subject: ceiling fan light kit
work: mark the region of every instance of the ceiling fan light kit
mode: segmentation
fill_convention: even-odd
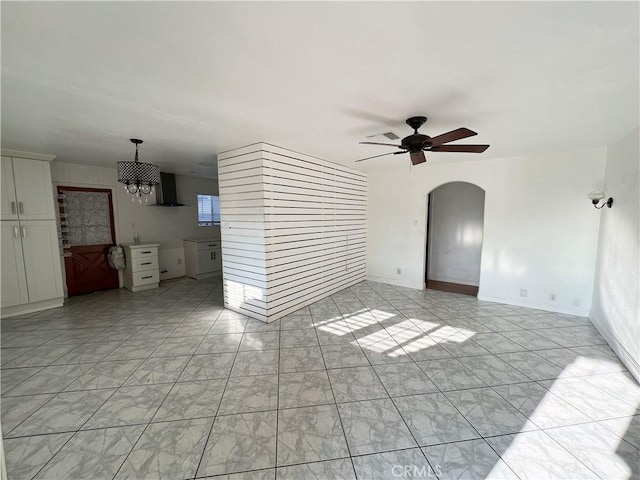
[[[409,153],[412,165],[417,165],[426,162],[425,151],[436,152],[483,153],[490,145],[443,145],[447,143],[477,135],[477,133],[467,128],[461,128],[433,137],[423,134],[418,133],[418,129],[427,122],[427,117],[423,116],[415,116],[407,119],[406,123],[414,130],[413,134],[403,138],[400,144],[393,144],[374,142],[358,142],[362,144],[390,146],[402,149],[398,152],[392,152],[356,160],[357,162],[392,154],[398,154]]]

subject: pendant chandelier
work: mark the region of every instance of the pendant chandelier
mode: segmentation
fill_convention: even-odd
[[[160,173],[158,165],[139,162],[138,153],[139,145],[144,141],[137,139],[130,139],[130,141],[136,145],[135,157],[135,161],[117,161],[118,182],[123,183],[127,192],[138,197],[140,202],[143,194],[147,195],[151,193],[155,185],[159,185],[160,181]]]

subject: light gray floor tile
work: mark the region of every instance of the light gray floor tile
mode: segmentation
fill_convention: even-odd
[[[313,346],[318,346],[318,339],[314,329],[305,328],[307,329],[288,330],[281,332],[280,339],[280,348],[289,348]]]
[[[198,471],[197,476],[202,476],[223,474],[270,468],[274,467],[276,463],[276,434],[277,412],[269,411],[217,417],[207,443]]]
[[[383,399],[340,404],[338,408],[351,454],[352,455],[360,455],[413,447],[417,445],[405,423],[390,399]]]
[[[343,324],[339,325],[332,324],[328,325],[322,325],[316,328],[316,332],[318,339],[320,345],[342,345],[356,342],[356,337],[351,333],[347,324],[343,322]]]
[[[529,350],[535,350],[553,348],[557,348],[560,346],[552,341],[535,333],[535,332],[527,330],[516,330],[512,331],[502,332],[503,336]]]
[[[280,330],[305,329],[314,328],[314,322],[310,314],[304,315],[296,315],[292,314],[281,318],[280,321]],[[339,319],[341,317],[338,315]]]
[[[95,364],[66,388],[66,391],[84,390],[106,388],[116,388],[122,385],[133,372],[141,365],[142,360],[133,360],[102,362]]]
[[[156,340],[150,339],[146,342],[138,341],[127,341],[123,343],[115,349],[104,358],[105,361],[123,360],[142,359],[147,359],[160,344],[162,340]]]
[[[129,426],[78,432],[72,438],[46,465],[35,478],[42,480],[67,480],[74,479],[111,480],[126,457],[144,430],[144,426]]]
[[[81,427],[101,406],[113,393],[113,389],[72,392],[64,392],[57,395],[14,429],[10,435],[14,436],[35,435],[51,433],[75,431]]]
[[[280,373],[286,373],[317,370],[323,370],[325,368],[320,347],[313,346],[311,347],[290,348],[280,349]]]
[[[179,381],[195,381],[222,378],[226,378],[229,374],[233,365],[235,354],[231,353],[221,353],[223,354],[196,355],[191,358],[179,378]],[[249,352],[252,353],[263,353],[261,352]]]
[[[328,376],[327,371],[321,370],[313,371],[289,373],[281,373],[279,376],[279,408],[287,408],[329,404],[334,402],[334,398]]]
[[[195,475],[202,452],[213,421],[213,418],[204,418],[160,423],[152,423],[146,429],[122,466],[115,479],[119,480],[147,478],[160,479],[185,479]]]
[[[624,441],[604,427],[595,422],[584,424],[550,429],[545,432],[590,469],[603,478],[637,478],[640,474],[640,450]]]
[[[531,381],[531,379],[523,373],[509,365],[501,359],[494,355],[465,357],[460,358],[460,362],[464,365],[489,386],[514,383]]]
[[[178,356],[174,357],[166,357],[150,358],[144,361],[136,371],[132,373],[128,379],[123,386],[145,385],[163,383],[171,383],[176,381],[184,369],[190,357],[186,356]]]
[[[273,469],[266,469],[243,472],[226,475],[222,475],[213,477],[206,477],[209,478],[213,478],[216,480],[276,480],[276,469],[272,468]]]
[[[485,382],[474,374],[457,359],[450,358],[448,359],[441,359],[422,362],[417,363],[421,370],[426,373],[430,380],[442,391],[463,389],[486,386]]]
[[[3,395],[10,396],[39,394],[50,393],[57,393],[63,390],[68,385],[90,368],[93,364],[83,364],[79,365],[51,366],[43,368],[37,367],[6,370],[1,370],[3,385],[2,389]],[[4,382],[11,384],[5,388]],[[10,387],[16,385],[14,389]]]
[[[428,394],[398,397],[393,400],[398,410],[420,446],[430,445],[440,443],[480,438],[478,432],[471,426],[467,420],[451,403],[443,393]]]
[[[226,379],[213,379],[209,380],[192,382],[181,382],[174,385],[157,412],[153,418],[154,422],[177,420],[205,417],[211,417],[215,416],[224,390]]]
[[[5,439],[3,440],[8,478],[15,479],[31,479],[57,452],[73,435],[73,433],[64,433],[60,434],[55,434]]]
[[[89,429],[131,425],[148,423],[170,390],[171,385],[165,384],[153,385],[122,387],[116,391],[82,428]]]
[[[402,479],[407,478],[433,479],[437,478],[436,473],[431,467],[422,452],[417,448],[353,457],[353,463],[358,479],[375,480],[386,480],[398,478]]]
[[[38,395],[17,397],[6,397],[1,400],[0,404],[2,412],[1,420],[3,433],[5,437],[18,425],[43,405],[53,398],[55,394]]]
[[[498,435],[507,434],[536,429],[537,427],[528,422],[526,417],[508,402],[490,388],[478,388],[472,389],[446,392],[446,396],[482,436]]]
[[[343,345],[322,345],[321,348],[325,363],[327,368],[340,368],[356,366],[368,366],[371,364],[359,345],[349,344],[345,344]]]
[[[78,346],[59,358],[54,363],[54,365],[90,363],[100,362],[103,359],[120,345],[120,342],[108,342],[106,343],[91,343]]]
[[[610,431],[634,446],[640,450],[640,415],[633,415],[635,416],[623,417],[597,422],[606,428]]]
[[[419,367],[414,362],[408,363],[385,365],[375,365],[374,368],[386,390],[391,396],[412,395],[416,394],[437,392],[438,388],[435,385]]]
[[[388,398],[388,394],[379,379],[375,371],[372,367],[367,366],[363,367],[352,367],[327,370],[336,402],[344,402]]]
[[[243,376],[277,374],[279,362],[280,354],[278,350],[262,350],[260,351],[252,351],[238,352],[235,358],[231,372],[231,377]]]
[[[18,358],[3,365],[4,368],[41,367],[48,366],[74,348],[73,346],[61,345],[45,345],[30,349],[29,352]]]
[[[238,349],[243,336],[243,333],[231,333],[233,334],[215,335],[207,335],[203,340],[196,352],[196,354],[212,354],[219,353],[236,352]]]
[[[27,347],[9,348],[3,346],[1,352],[2,350],[2,355],[0,359],[0,363],[4,369],[6,364],[11,363],[14,359],[18,358],[31,350],[36,347]]]
[[[335,405],[325,405],[281,410],[278,413],[278,435],[277,462],[278,466],[333,459],[350,456],[337,410]]]
[[[500,479],[519,480],[516,474],[506,465],[489,445],[482,439],[442,444],[423,448],[423,451],[440,479],[445,480],[472,479]]]
[[[560,377],[563,372],[562,368],[542,358],[533,352],[516,352],[512,353],[500,354],[497,357],[526,375],[533,380],[545,380],[554,379]]]
[[[527,383],[515,384],[493,387],[496,392],[510,403],[531,421],[540,428],[549,428],[591,422],[590,418],[567,403],[537,383]]]
[[[354,470],[350,459],[339,459],[335,460],[330,460],[283,467],[278,467],[276,476],[277,480],[326,480],[330,479],[335,480],[356,480]]]
[[[446,348],[441,344],[435,341],[429,336],[419,337],[413,341],[403,345],[404,350],[408,352],[411,358],[416,362],[417,362],[448,358],[452,358],[452,356]]]
[[[280,345],[280,335],[278,331],[262,331],[258,332],[246,332],[243,337],[238,351],[262,350],[278,349]]]
[[[278,405],[278,375],[261,375],[257,376],[237,377],[229,377],[220,406],[218,415],[254,412],[254,411],[275,410]]]
[[[534,431],[530,432],[523,432],[516,435],[506,435],[488,438],[486,440],[508,466],[522,479],[537,480],[543,478],[593,480],[600,478],[557,443],[543,431]]]
[[[178,337],[168,337],[151,355],[151,357],[177,356],[194,354],[205,336],[203,335],[196,335],[198,336]]]
[[[245,332],[250,332],[273,331],[280,331],[280,319],[268,323],[258,320],[249,318],[245,328]]]

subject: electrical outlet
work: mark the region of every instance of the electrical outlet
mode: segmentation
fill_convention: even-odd
[[[182,264],[182,258],[178,258],[177,260],[177,264],[180,265]]]
[[[527,289],[520,289],[520,297],[527,297],[528,293]]]
[[[556,294],[554,293],[550,293],[549,295],[549,299],[550,301],[554,301],[555,302],[557,298],[556,299]]]
[[[402,273],[402,269],[398,267],[396,270],[396,273],[399,275],[403,274]]]

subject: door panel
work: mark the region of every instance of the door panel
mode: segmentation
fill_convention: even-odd
[[[213,256],[212,250],[199,250],[198,253],[198,274],[210,273],[214,271]]]
[[[70,296],[109,289],[118,287],[118,275],[117,270],[112,269],[108,263],[107,253],[111,245],[106,245],[72,246],[68,251],[72,255],[65,257],[65,267],[68,295]]]
[[[2,178],[0,206],[1,206],[0,218],[3,220],[14,220],[18,218],[17,213],[17,203],[15,193],[13,170],[11,158],[2,156],[1,159],[1,174]]]
[[[28,287],[29,302],[34,302],[56,298],[63,296],[62,279],[59,260],[60,256],[57,234],[56,221],[21,221],[20,226],[24,256],[24,262]]]
[[[18,158],[14,158],[12,163],[15,181],[15,188],[18,205],[18,214],[20,219],[25,220],[55,220],[55,213],[52,200],[53,193],[51,185],[51,178],[50,167],[48,162]]]
[[[70,296],[110,289],[119,288],[118,272],[110,267],[108,263],[108,249],[115,244],[115,238],[112,199],[112,190],[58,186],[58,194],[65,197],[59,212],[64,215],[67,233],[67,239],[69,246],[65,248],[65,267],[67,292]]]
[[[1,305],[3,308],[28,303],[29,299],[28,296],[20,230],[18,221],[3,221],[1,224],[1,258],[2,262],[1,275]]]

